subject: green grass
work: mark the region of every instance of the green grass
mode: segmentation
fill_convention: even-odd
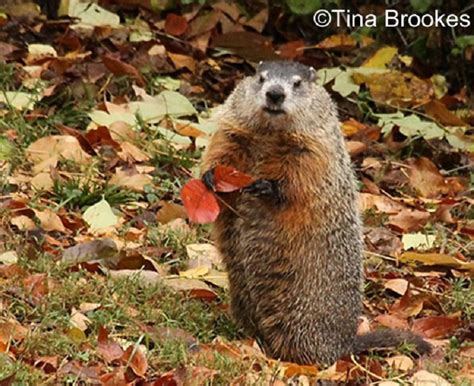
[[[99,202],[103,198],[112,206],[137,201],[141,195],[119,186],[109,185],[90,179],[85,181],[78,178],[73,178],[66,180],[62,180],[56,179],[53,186],[52,199],[57,203],[59,207],[65,207],[73,209],[81,209]]]
[[[21,351],[21,359],[29,363],[39,356],[56,355],[61,359],[78,360],[87,362],[98,358],[95,351],[98,328],[104,325],[112,336],[119,336],[134,344],[144,333],[142,326],[178,328],[188,332],[200,343],[209,343],[218,336],[231,340],[239,337],[238,332],[229,318],[220,308],[219,302],[209,304],[199,300],[190,299],[163,286],[144,286],[136,276],[117,280],[84,271],[72,272],[65,266],[57,264],[51,256],[43,255],[34,261],[23,256],[20,260],[20,266],[32,273],[46,273],[51,284],[50,292],[38,302],[33,301],[25,289],[16,282],[0,284],[0,293],[8,296],[3,296],[5,308],[2,312],[3,317],[15,319],[24,326],[33,326],[31,334],[22,343],[13,343],[17,349]],[[189,365],[195,363],[196,357],[190,352],[190,348],[178,341],[158,339],[151,334],[144,334],[148,337],[142,341],[149,351],[150,365],[156,366],[156,371],[166,371],[185,364]],[[70,319],[72,308],[78,309],[84,302],[101,304],[100,308],[87,314],[90,321],[84,342],[77,342],[70,334]],[[15,371],[18,383],[32,384],[40,379],[44,381],[46,374],[36,371],[30,373],[31,367],[18,361],[7,365],[0,371],[0,379],[11,372]],[[217,356],[214,365],[221,370],[220,376],[228,379],[225,375],[238,374],[242,365]],[[15,295],[9,295],[13,291]]]

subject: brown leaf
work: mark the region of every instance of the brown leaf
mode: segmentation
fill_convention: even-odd
[[[365,143],[358,141],[347,141],[345,144],[347,150],[351,157],[354,157],[365,152],[368,148],[368,147]]]
[[[394,314],[399,317],[406,318],[418,315],[422,311],[425,299],[425,295],[412,295],[410,289],[408,288],[403,296],[398,300],[394,303],[390,309],[390,313]]]
[[[97,351],[108,364],[123,357],[124,352],[119,344],[108,337],[108,331],[102,325],[99,329],[97,349]]]
[[[40,221],[41,228],[47,232],[52,231],[57,231],[62,233],[66,233],[66,229],[63,224],[59,216],[54,212],[50,209],[46,208],[44,211],[34,210],[36,216]]]
[[[106,126],[100,126],[96,129],[93,129],[88,131],[85,136],[89,143],[93,146],[103,146],[107,145],[112,147],[117,150],[122,149],[119,143],[112,139],[111,133],[109,131]]]
[[[406,293],[407,289],[408,289],[409,283],[407,280],[403,279],[390,279],[392,280],[388,280],[384,283],[384,287],[393,291],[398,294],[402,296]]]
[[[467,126],[467,123],[448,110],[445,104],[437,100],[432,100],[424,106],[425,112],[439,122],[444,125],[451,126]]]
[[[138,86],[143,87],[147,84],[146,83],[143,77],[139,71],[135,67],[116,58],[109,54],[102,55],[102,60],[104,64],[110,72],[111,71],[114,75],[121,76],[125,76],[123,75],[129,76],[134,79]]]
[[[179,54],[168,52],[167,54],[173,63],[176,69],[179,69],[186,68],[194,74],[196,71],[196,62],[192,56]]]
[[[58,124],[57,123],[56,128],[65,135],[67,135],[74,136],[79,142],[79,143],[84,151],[90,155],[94,156],[98,155],[97,154],[88,140],[82,132],[76,129],[67,126],[62,124]]]
[[[289,60],[293,60],[298,57],[303,55],[304,51],[302,48],[306,45],[305,44],[303,40],[297,40],[289,42],[288,42],[280,46],[278,52],[281,58]]]
[[[400,318],[394,315],[388,314],[381,314],[376,317],[375,320],[383,326],[390,328],[395,329],[407,330],[409,328],[408,321],[405,319]]]
[[[123,354],[121,358],[122,363],[130,367],[135,374],[140,377],[144,377],[148,368],[147,360],[145,355],[142,351],[139,346],[134,345],[130,345],[127,349]]]
[[[59,357],[57,355],[53,356],[41,356],[35,360],[34,365],[34,366],[43,370],[47,374],[56,372],[56,371],[58,367],[58,361]]]
[[[84,242],[64,250],[62,258],[62,262],[68,264],[76,264],[93,260],[113,258],[118,252],[118,247],[114,240],[106,238]]]
[[[387,224],[397,231],[407,233],[419,230],[423,228],[427,223],[430,218],[430,213],[426,211],[417,210],[406,208],[397,214],[389,217],[389,221]]]
[[[185,219],[187,218],[186,212],[183,206],[178,204],[172,203],[174,202],[160,201],[161,207],[158,211],[156,215],[156,220],[162,224],[165,224],[169,222],[178,218]]]
[[[457,177],[446,178],[441,174],[433,162],[427,158],[421,157],[410,163],[410,168],[408,172],[410,185],[421,194],[424,198],[437,198],[443,195],[454,196],[465,189],[463,184]]]
[[[136,171],[132,169],[117,168],[115,174],[111,177],[109,181],[110,185],[115,185],[121,187],[127,188],[133,191],[138,192],[144,192],[146,185],[152,185],[153,181],[153,177],[147,174],[136,173]]]
[[[165,32],[168,34],[175,36],[179,36],[183,35],[186,31],[188,27],[188,23],[187,21],[183,16],[177,15],[173,13],[169,13],[166,18],[165,25]]]
[[[13,319],[8,321],[0,323],[0,342],[6,345],[10,344],[10,340],[14,340],[18,342],[22,341],[28,336],[29,330],[25,327],[24,327],[19,323]]]
[[[140,149],[136,146],[128,142],[123,142],[122,144],[121,142],[121,147],[122,151],[118,153],[121,159],[128,162],[132,161],[133,162],[144,162],[149,161],[150,157],[146,154]]]
[[[306,365],[300,365],[293,363],[286,364],[288,365],[283,364],[283,366],[285,370],[285,377],[292,377],[301,375],[316,376],[318,373],[318,369],[316,366]]]
[[[381,195],[376,195],[368,193],[361,193],[359,196],[359,205],[361,210],[363,211],[375,208],[379,212],[390,214],[396,214],[406,208],[405,206],[385,196]]]
[[[279,58],[273,49],[272,44],[270,39],[259,34],[245,31],[240,32],[231,32],[216,36],[212,41],[212,47],[217,47],[226,48],[237,55],[249,60],[255,61],[275,59]]]
[[[438,316],[432,316],[424,318],[415,320],[413,323],[413,331],[427,338],[438,339],[447,337],[451,335],[461,323],[460,319],[458,317]]]
[[[47,275],[44,273],[40,273],[38,274],[34,274],[27,277],[23,280],[23,284],[27,292],[37,301],[49,293]]]
[[[364,234],[366,243],[368,250],[374,252],[378,253],[382,255],[397,256],[402,252],[403,245],[399,237],[398,237],[392,232],[388,229],[383,227],[371,228],[366,227]]]

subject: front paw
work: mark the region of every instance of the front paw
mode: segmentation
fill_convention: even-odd
[[[254,195],[258,197],[270,199],[276,203],[280,203],[283,202],[283,198],[280,187],[279,182],[275,180],[262,179],[258,179],[248,186],[242,189],[243,192]]]
[[[252,194],[258,196],[268,196],[273,194],[275,189],[274,185],[274,181],[263,179],[258,179],[243,189],[242,191],[246,193]]]

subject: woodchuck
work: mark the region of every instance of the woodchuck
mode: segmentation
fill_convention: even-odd
[[[242,80],[214,116],[218,126],[204,156],[202,167],[204,183],[213,190],[213,168],[217,165],[231,166],[254,177],[256,182],[238,192],[220,194],[225,203],[214,225],[214,237],[229,274],[232,313],[239,326],[258,341],[270,357],[302,364],[330,364],[345,354],[361,352],[373,347],[395,346],[405,341],[414,343],[419,353],[429,352],[431,346],[421,338],[407,331],[384,329],[361,336],[356,335],[358,318],[362,311],[363,257],[362,224],[358,211],[356,181],[340,130],[340,124],[335,105],[324,88],[316,85],[316,70],[299,63],[283,61],[273,61],[260,63],[255,75]]]

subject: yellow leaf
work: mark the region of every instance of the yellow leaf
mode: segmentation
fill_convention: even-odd
[[[17,263],[18,259],[17,253],[14,251],[8,251],[1,254],[0,255],[0,263],[7,264],[12,264]]]
[[[423,263],[425,265],[440,265],[458,269],[470,270],[474,270],[474,263],[470,262],[465,262],[458,259],[449,255],[436,253],[427,253],[405,252],[399,258],[400,261],[405,262],[415,261]]]
[[[387,64],[391,61],[398,51],[397,47],[384,47],[379,49],[376,53],[363,64],[362,67],[375,68],[385,68]]]
[[[202,267],[193,268],[179,273],[179,276],[192,279],[193,278],[197,278],[201,277],[205,275],[209,272],[209,268],[208,267],[204,267],[200,266]]]
[[[85,342],[87,339],[87,337],[85,333],[78,328],[76,327],[72,327],[68,332],[67,334],[68,336],[74,343],[79,344]]]
[[[83,217],[92,230],[102,229],[115,226],[118,222],[118,217],[113,213],[112,209],[109,204],[104,198],[102,200],[90,207],[84,212]]]
[[[19,111],[25,110],[29,110],[33,109],[35,102],[40,99],[39,97],[34,95],[23,92],[17,91],[2,91],[0,94],[0,102],[12,107]]]
[[[56,50],[52,46],[44,44],[29,44],[28,47],[28,54],[26,60],[27,63],[31,63],[44,58],[54,58],[58,56]]]

